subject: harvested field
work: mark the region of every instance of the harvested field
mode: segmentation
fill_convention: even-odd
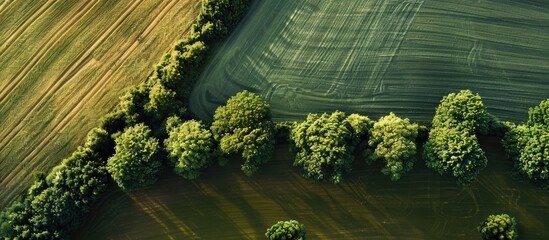
[[[467,88],[480,93],[491,113],[504,120],[524,121],[528,108],[549,97],[549,9],[548,1],[442,1],[407,0],[371,1],[296,1],[283,0],[279,1],[257,1],[244,21],[205,70],[192,96],[191,109],[200,119],[211,119],[216,107],[225,103],[226,99],[243,89],[248,89],[261,95],[272,107],[275,120],[290,120],[303,119],[308,112],[322,113],[337,110],[360,113],[377,118],[392,111],[401,116],[424,122],[430,121],[441,98],[451,92]]]
[[[303,179],[292,165],[293,157],[287,152],[287,145],[279,145],[273,161],[261,167],[257,175],[249,178],[242,173],[238,162],[232,161],[224,168],[217,166],[207,170],[197,181],[186,181],[172,174],[164,174],[160,181],[147,189],[126,193],[113,187],[99,205],[92,211],[92,215],[75,234],[75,239],[264,239],[263,235],[267,227],[279,220],[294,219],[304,223],[309,239],[371,239],[478,239],[480,235],[475,228],[489,215],[504,212],[516,217],[519,223],[519,232],[521,239],[544,240],[549,233],[546,224],[549,220],[549,193],[519,180],[513,176],[512,164],[504,158],[499,139],[490,137],[481,137],[480,142],[489,160],[488,166],[471,185],[462,187],[426,168],[422,160],[417,162],[414,169],[397,182],[390,182],[389,177],[380,173],[381,165],[367,166],[363,160],[355,160],[353,172],[339,185]]]
[[[0,207],[5,206],[29,185],[34,171],[48,171],[71,153],[81,143],[89,130],[98,125],[98,119],[114,106],[125,87],[144,81],[152,69],[152,65],[178,40],[186,35],[197,14],[200,4],[199,0],[169,1],[137,0],[129,1],[56,1],[52,0],[36,1],[13,0],[0,2],[0,113]]]

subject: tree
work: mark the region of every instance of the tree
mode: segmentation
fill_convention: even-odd
[[[268,228],[265,234],[266,237],[271,240],[306,240],[306,233],[304,225],[295,220],[290,220],[288,221],[280,221]]]
[[[441,104],[437,107],[430,131],[428,140],[424,146],[424,157],[426,161],[426,165],[441,174],[447,174],[452,176],[461,184],[465,184],[474,180],[476,176],[487,164],[487,160],[475,136],[475,132],[486,134],[490,131],[490,116],[488,115],[479,95],[475,94],[468,90],[463,90],[458,93],[452,93],[442,99]]]
[[[374,159],[384,159],[387,164],[382,170],[385,175],[389,175],[393,181],[399,180],[402,174],[411,170],[414,162],[416,151],[416,146],[415,142],[418,132],[418,124],[414,124],[410,123],[409,119],[401,119],[392,112],[387,116],[383,117],[376,122],[373,126],[372,134],[369,143],[372,148],[375,148],[374,155]]]
[[[271,119],[270,106],[262,101],[259,96],[245,90],[228,99],[226,106],[217,107],[214,116],[214,120],[211,127],[211,131],[215,140],[219,142],[219,149],[222,154],[241,154],[244,160],[244,162],[241,168],[248,177],[258,170],[258,166],[270,160],[274,149],[274,125]]]
[[[462,90],[457,93],[451,93],[443,98],[436,110],[432,123],[432,127],[442,127],[446,126],[451,127],[455,127],[460,126],[465,129],[469,129],[474,131],[487,132],[488,130],[488,123],[489,117],[487,114],[486,108],[483,103],[481,98],[478,94],[474,94],[469,90]]]
[[[170,124],[169,136],[164,143],[169,156],[168,157],[175,166],[175,172],[180,176],[187,179],[195,179],[201,174],[201,170],[210,165],[212,160],[212,156],[214,145],[212,134],[200,121],[191,120],[174,126]],[[167,122],[178,121],[173,118],[169,118]]]
[[[479,231],[482,235],[482,239],[487,240],[497,239],[504,240],[513,240],[517,239],[518,235],[517,228],[516,229],[517,224],[516,220],[507,214],[501,214],[499,215],[490,215],[487,219],[482,222],[478,228]]]
[[[85,148],[90,148],[94,152],[98,154],[102,161],[106,161],[108,157],[110,157],[114,152],[114,148],[115,144],[114,141],[108,132],[102,128],[94,128],[90,130],[87,136],[86,141],[84,145]]]
[[[115,140],[116,144],[115,153],[112,157],[108,159],[107,168],[113,179],[123,190],[128,191],[149,185],[155,182],[158,174],[161,169],[161,162],[158,157],[159,149],[159,141],[151,136],[151,130],[145,125],[141,123],[129,128],[128,128],[119,136]]]
[[[319,180],[327,179],[335,183],[339,183],[342,179],[344,174],[351,171],[351,165],[354,159],[353,152],[356,146],[358,137],[353,133],[350,124],[346,124],[346,117],[343,112],[337,111],[329,115],[325,113],[319,116],[315,114],[309,114],[305,121],[296,125],[291,132],[291,150],[296,153],[294,166],[300,167],[304,176],[309,178],[313,178]]]
[[[424,156],[426,161],[426,165],[441,174],[447,174],[453,177],[461,184],[466,184],[474,180],[479,172],[487,166],[487,159],[477,140],[476,135],[470,134],[468,130],[456,128],[438,128],[430,131],[429,141],[424,146]]]
[[[542,101],[541,101],[539,105],[529,109],[528,113],[529,117],[528,122],[529,125],[542,125],[548,128],[549,124],[549,99],[546,100]]]
[[[507,153],[508,157],[514,161],[515,167],[519,172],[527,177],[531,181],[544,187],[549,186],[549,156],[549,126],[549,99],[541,102],[538,106],[529,109],[529,120],[525,123],[515,126],[509,126],[510,129],[506,134],[502,141],[502,143]]]

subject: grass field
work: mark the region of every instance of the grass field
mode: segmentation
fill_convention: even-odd
[[[199,118],[210,119],[216,107],[243,88],[258,93],[272,105],[275,120],[303,119],[308,112],[330,112],[337,109],[349,112],[357,112],[376,118],[387,114],[391,111],[417,121],[429,122],[441,97],[459,89],[470,89],[481,94],[490,112],[504,120],[524,121],[528,108],[549,97],[549,2],[540,0],[522,1],[500,0],[496,1],[406,0],[371,1],[353,0],[345,1],[282,0],[278,1],[257,1],[248,16],[205,70],[191,100],[191,109]]]
[[[413,170],[397,182],[391,182],[388,177],[380,173],[381,165],[367,166],[362,159],[355,161],[353,172],[339,185],[304,179],[292,165],[293,157],[288,153],[286,145],[278,147],[273,161],[263,166],[255,176],[248,178],[240,171],[238,162],[231,162],[224,168],[217,166],[207,170],[197,181],[186,181],[172,174],[164,174],[159,182],[146,189],[128,193],[112,188],[104,199],[93,211],[92,215],[75,234],[75,239],[262,239],[266,228],[278,220],[295,219],[305,224],[309,239],[371,239],[478,239],[477,225],[489,215],[504,212],[518,218],[520,239],[545,239],[549,232],[545,225],[549,220],[549,194],[513,177],[512,165],[503,155],[503,150],[497,138],[481,137],[480,142],[489,160],[488,167],[480,173],[477,181],[466,187],[461,187],[424,166],[423,161],[417,162]]]
[[[152,65],[178,40],[186,35],[197,14],[200,4],[199,0],[184,0],[156,1],[152,0],[108,1],[91,0],[69,1],[42,0],[37,1],[12,0],[0,2],[0,127],[0,203],[0,207],[4,206],[28,186],[32,178],[32,172],[42,170],[47,172],[81,144],[87,132],[98,124],[98,119],[114,106],[125,87],[144,81],[152,69]]]

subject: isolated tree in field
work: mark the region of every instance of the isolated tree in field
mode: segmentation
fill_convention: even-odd
[[[502,143],[509,157],[514,160],[515,166],[520,173],[524,175],[530,180],[535,183],[545,186],[549,186],[549,126],[546,121],[549,117],[549,100],[545,100],[535,107],[529,109],[529,118],[528,122],[511,128],[503,138]]]
[[[479,231],[482,235],[482,239],[487,240],[497,239],[498,240],[513,240],[517,239],[518,235],[517,228],[517,223],[515,219],[511,217],[507,214],[501,214],[499,215],[490,215],[487,219],[482,222],[478,228]]]
[[[158,155],[160,145],[157,139],[151,137],[151,130],[145,125],[141,123],[127,129],[119,136],[115,140],[116,144],[115,153],[112,157],[108,159],[107,168],[113,179],[123,190],[128,191],[149,185],[155,182],[162,165]]]
[[[441,104],[437,107],[430,132],[428,140],[424,146],[424,157],[426,161],[426,165],[441,174],[446,174],[452,176],[461,184],[465,184],[474,180],[476,176],[487,164],[487,160],[475,136],[475,132],[480,132],[487,133],[489,129],[488,123],[490,118],[478,94],[474,94],[468,90],[464,90],[457,93],[452,93],[442,99]]]
[[[389,175],[393,181],[399,180],[404,173],[411,170],[413,166],[416,153],[416,146],[415,142],[418,132],[418,124],[414,124],[410,123],[409,119],[402,119],[391,112],[390,115],[380,118],[373,126],[372,134],[369,143],[374,150],[374,159],[384,159],[387,165],[381,170],[385,175]]]
[[[173,117],[168,120],[168,132],[169,136],[164,142],[166,150],[169,155],[168,157],[175,166],[175,172],[180,176],[187,179],[195,179],[201,174],[201,170],[210,165],[212,161],[212,155],[214,148],[213,138],[211,132],[199,121],[191,120],[178,124],[174,124],[170,122],[178,122],[177,118]]]
[[[352,128],[349,124],[345,124],[346,117],[343,112],[337,111],[331,114],[323,114],[319,116],[315,114],[309,114],[305,121],[294,126],[291,132],[291,150],[296,153],[294,165],[301,168],[302,172],[305,177],[321,180],[326,179],[338,184],[342,179],[344,174],[351,171],[351,165],[354,159],[353,152],[357,142],[357,136],[352,132]]]
[[[280,221],[275,224],[269,228],[267,230],[265,234],[266,237],[271,240],[306,240],[306,234],[305,230],[304,225],[295,220],[290,220],[288,221]]]
[[[214,120],[211,127],[211,131],[215,140],[219,142],[219,149],[222,154],[241,154],[244,160],[241,168],[248,177],[258,170],[258,167],[271,159],[274,148],[274,125],[271,119],[270,109],[269,105],[263,102],[260,97],[255,94],[245,90],[230,98],[225,106],[221,106],[216,109],[214,116]]]

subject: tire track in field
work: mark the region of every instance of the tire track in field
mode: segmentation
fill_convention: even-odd
[[[125,20],[128,15],[138,6],[141,0],[138,0],[133,2],[119,18],[115,22],[111,27],[100,36],[88,50],[75,59],[62,73],[47,89],[32,105],[33,107],[21,115],[21,119],[14,128],[10,127],[6,137],[6,134],[0,136],[0,150],[10,143],[15,135],[19,133],[23,125],[22,122],[24,122],[30,118],[30,114],[36,110],[46,101],[69,79],[76,74],[81,67],[90,56],[93,51],[116,29],[120,26],[121,22]]]
[[[10,80],[7,86],[3,88],[0,92],[0,106],[8,99],[10,99],[6,97],[11,94],[20,84],[30,71],[35,67],[37,63],[41,61],[44,57],[56,44],[60,38],[76,24],[80,20],[89,13],[95,4],[99,2],[96,1],[85,1],[87,2],[71,15],[67,17],[71,20],[66,22],[54,32],[52,36],[48,38],[47,42],[42,45],[26,62],[18,72],[16,73],[14,78]]]
[[[8,134],[8,138],[2,139],[3,145],[0,145],[0,149],[2,149],[12,141],[14,137],[21,131],[24,124],[31,116],[31,113],[35,111],[57,91],[70,77],[75,75],[84,63],[89,58],[91,54],[114,30],[118,28],[127,17],[141,2],[141,0],[137,0],[128,6],[122,15],[119,16],[116,20],[96,41],[86,52],[82,54],[69,65],[66,69],[48,88],[38,99],[32,106],[34,106],[23,114],[21,119],[14,128],[10,128]],[[22,168],[21,161],[16,167],[18,171],[14,171],[4,178],[0,185],[4,184],[5,180],[9,178],[11,174],[17,172]]]
[[[105,86],[114,73],[118,72],[118,71],[129,56],[137,47],[141,43],[140,39],[147,37],[166,14],[179,1],[175,0],[165,6],[139,36],[139,37],[124,53],[117,57],[115,61],[111,62],[107,65],[114,66],[116,68],[110,68],[82,99],[72,107],[70,112],[65,115],[62,120],[58,122],[45,138],[27,155],[24,158],[0,183],[0,185],[4,185],[12,183],[12,179],[14,179],[22,169],[24,167],[29,167],[29,169],[33,169],[41,163],[38,161],[31,162],[29,166],[20,163],[26,163],[44,149],[51,141],[68,123],[72,121],[77,114],[90,99],[96,96]],[[4,195],[4,197],[10,199],[12,195],[17,192],[15,189]],[[188,26],[186,30],[187,31],[191,28]],[[71,75],[72,76],[76,75],[76,73]]]
[[[3,13],[4,14],[5,11],[10,4],[14,2],[13,1],[7,0],[3,2],[0,6],[0,17]]]
[[[0,46],[0,55],[4,55],[2,54],[9,48],[10,48],[14,41],[39,17],[52,6],[55,2],[56,1],[52,0],[46,3],[42,6],[32,15],[22,24],[16,29],[14,33],[12,33],[8,39]]]

